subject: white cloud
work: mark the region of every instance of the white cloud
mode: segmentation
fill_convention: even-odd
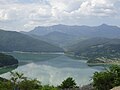
[[[88,15],[101,16],[110,16],[114,14],[115,14],[116,10],[115,11],[113,3],[107,0],[86,0],[88,1],[84,1],[81,5],[78,11],[75,11],[84,15]]]
[[[114,20],[114,17],[120,17],[119,14],[120,8],[118,4],[115,4],[119,2],[120,2],[119,0],[68,0],[70,1],[66,0],[0,0],[0,28],[11,29],[17,28],[19,30],[29,30],[35,27],[35,26],[44,25],[51,25],[60,23],[67,24],[86,24],[81,21],[82,19],[86,20],[88,17],[93,19],[93,17],[98,17],[102,18],[107,17],[105,18],[110,17]],[[96,20],[98,19],[94,18],[95,21],[98,21]]]

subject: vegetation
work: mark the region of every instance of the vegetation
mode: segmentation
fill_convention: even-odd
[[[41,82],[35,79],[29,79],[26,77],[25,77],[23,73],[13,72],[11,72],[11,73],[10,77],[11,76],[10,80],[5,80],[7,79],[0,78],[0,90],[2,89],[3,90],[54,90],[67,89],[76,88],[76,84],[75,80],[72,80],[74,79],[70,77],[63,81],[61,85],[57,87],[52,86],[48,85],[41,85]]]
[[[17,32],[12,31],[8,31],[0,30],[0,51],[10,52],[15,51],[31,52],[61,52],[64,50],[54,45],[48,43],[44,41],[36,39],[24,34]]]
[[[104,63],[115,62],[119,62],[120,60],[120,39],[115,39],[99,38],[91,38],[93,39],[89,39],[81,42],[74,46],[70,49],[70,52],[73,52],[74,55],[80,58],[88,60],[88,63]]]
[[[43,87],[39,90],[59,90],[59,88],[53,86],[47,85],[46,85],[42,86]]]
[[[112,66],[109,67],[111,68],[104,70],[106,71],[98,72],[94,73],[93,78],[93,85],[95,89],[96,90],[109,90],[114,87],[116,86],[120,86],[120,66],[114,65]]]
[[[25,77],[24,76],[21,72],[21,74],[17,72],[11,72],[11,79],[9,80],[3,79],[5,80],[1,79],[0,82],[0,90],[2,89],[3,90],[58,90],[58,89],[52,86],[46,85],[45,86],[43,85],[42,87],[41,82],[37,81],[39,80],[33,79],[27,79],[29,78]]]
[[[10,55],[6,55],[2,53],[0,53],[0,67],[13,65],[18,64],[18,60],[14,58],[14,57]]]
[[[68,77],[67,79],[63,81],[61,85],[59,87],[63,89],[72,88],[76,88],[77,87],[76,84],[75,80],[71,77]]]
[[[77,88],[78,88],[75,81],[72,77],[68,77],[67,79],[62,82],[60,86],[56,87],[48,85],[42,85],[41,82],[35,79],[29,79],[26,77],[24,77],[24,74],[21,74],[17,72],[11,72],[11,76],[10,80],[5,80],[7,79],[0,78],[0,90],[2,89],[3,90],[65,90],[63,89],[68,90],[73,90]],[[82,87],[80,90],[82,89],[83,90],[109,90],[114,87],[119,86],[120,86],[120,66],[114,65],[113,65],[101,72],[95,72],[93,76],[93,83]]]

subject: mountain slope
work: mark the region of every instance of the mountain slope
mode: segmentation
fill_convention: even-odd
[[[18,51],[33,52],[59,52],[63,51],[62,49],[58,47],[43,41],[35,39],[27,35],[23,34],[17,32],[9,31],[0,30],[0,51]]]
[[[97,62],[100,61],[105,62],[109,62],[114,60],[117,61],[117,60],[120,61],[120,39],[115,39],[99,38],[91,38],[93,39],[89,39],[81,42],[75,45],[71,46],[71,48],[69,48],[68,52],[73,52],[75,56],[84,57],[86,59],[90,60],[91,63],[91,60],[94,61],[98,60],[97,61]]]
[[[75,36],[64,33],[56,31],[55,31],[48,33],[49,34],[42,36],[45,38],[51,41],[51,42],[60,46],[64,46],[65,45],[70,44],[70,42],[73,42],[73,39],[76,38]]]
[[[84,38],[80,38],[74,35],[71,35],[64,33],[56,31],[52,31],[54,32],[51,32],[43,36],[41,36],[33,34],[29,34],[30,36],[36,39],[42,40],[49,43],[53,44],[60,47],[65,48],[65,46],[72,44],[77,42],[78,41],[86,39]]]
[[[113,39],[103,38],[95,37],[97,38],[93,38],[82,41],[74,45],[71,46],[71,48],[70,46],[68,50],[71,51],[75,52],[79,52],[83,51],[87,49],[88,51],[88,49],[101,48],[105,46],[114,45],[120,45],[120,39]],[[119,49],[120,49],[120,48],[119,47]]]

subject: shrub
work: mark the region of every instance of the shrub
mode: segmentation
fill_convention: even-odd
[[[59,87],[63,89],[68,88],[73,88],[77,87],[76,84],[75,80],[71,77],[68,77],[67,79],[63,81],[61,85]]]
[[[46,85],[44,86],[43,86],[41,90],[57,90],[59,89],[53,86]]]
[[[96,90],[108,90],[116,86],[119,86],[120,84],[120,66],[114,65],[112,66],[110,66],[109,69],[104,70],[106,71],[99,72],[95,72],[93,76],[93,85],[95,89]]]

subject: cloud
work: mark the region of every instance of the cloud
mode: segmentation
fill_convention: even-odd
[[[83,21],[83,22],[80,20],[86,20],[94,17],[98,17],[93,19],[95,20],[93,21],[97,21],[97,18],[103,18],[107,20],[107,18],[110,18],[114,20],[115,23],[116,21],[114,17],[120,18],[119,17],[120,6],[118,4],[119,0],[68,0],[70,1],[66,0],[0,0],[0,28],[9,29],[25,30],[29,30],[34,28],[36,26],[40,26],[44,25],[44,26],[48,25],[52,25],[60,23],[63,24],[75,24],[79,25],[82,24],[86,24],[87,21]]]
[[[114,14],[115,14],[116,10],[114,8],[114,4],[108,0],[90,0],[83,2],[81,5],[80,10],[82,14],[89,15],[102,16],[110,16]]]

